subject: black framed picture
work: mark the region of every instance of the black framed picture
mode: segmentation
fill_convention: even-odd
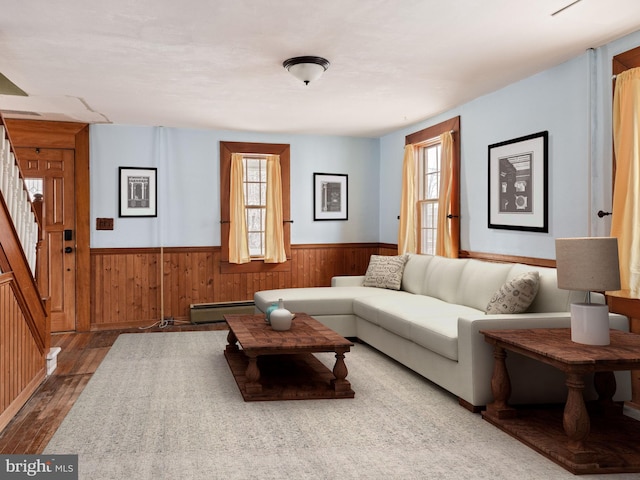
[[[119,167],[119,217],[157,217],[157,168]]]
[[[321,220],[348,220],[348,176],[345,174],[336,174],[314,173],[314,221]]]
[[[533,134],[494,144],[488,146],[488,227],[496,229],[517,230],[548,233],[548,130]]]

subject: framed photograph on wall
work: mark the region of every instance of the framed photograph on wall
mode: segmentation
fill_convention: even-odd
[[[323,220],[348,220],[348,176],[345,174],[336,174],[314,173],[314,221]]]
[[[488,146],[488,228],[516,230],[548,233],[548,130]]]
[[[157,217],[157,168],[152,168],[119,167],[119,217]]]

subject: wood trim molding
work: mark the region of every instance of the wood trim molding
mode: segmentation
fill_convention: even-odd
[[[282,190],[282,214],[284,220],[291,220],[290,211],[290,144],[236,142],[220,141],[220,201],[222,257],[222,264],[225,264],[229,274],[235,272],[241,273],[246,271],[255,272],[263,271],[267,272],[273,269],[261,261],[252,261],[250,267],[246,264],[239,265],[228,263],[228,241],[230,229],[230,206],[229,202],[231,159],[233,153],[275,155],[279,155],[280,159]],[[291,223],[285,222],[283,226],[284,244],[285,251],[288,261],[291,257],[291,244],[290,239]]]
[[[459,133],[460,129],[460,116],[456,116],[438,124],[431,126],[419,131],[406,136],[405,139],[405,145],[414,144],[422,142],[438,136],[447,131],[451,131]]]
[[[70,149],[75,149],[76,145],[76,137],[79,132],[87,127],[87,123],[63,122],[37,120],[5,119],[6,128],[11,132],[11,140],[15,147],[38,147]]]
[[[467,258],[499,263],[519,263],[534,266],[556,268],[556,261],[551,259],[545,259],[533,257],[529,257],[489,253],[465,251],[461,250],[459,256],[461,258]]]
[[[640,46],[639,46],[614,56],[612,60],[612,73],[616,75],[626,70],[640,66]]]
[[[75,204],[76,226],[76,331],[89,331],[91,327],[90,291],[91,279],[90,256],[90,162],[89,125],[86,125],[75,134],[75,188],[76,200]]]
[[[99,248],[91,248],[91,255],[107,255],[111,254],[115,255],[125,253],[130,254],[143,253],[141,254],[160,253],[161,248],[163,249],[164,253],[179,253],[192,252],[196,253],[217,252],[221,252],[221,246],[190,246],[186,247],[119,247]],[[397,249],[397,244],[385,244],[373,242],[367,242],[365,243],[351,243],[329,244],[297,244],[291,245],[292,250],[326,249],[329,248],[335,249],[340,248],[384,248]]]
[[[386,244],[374,243],[370,243],[354,243],[332,244],[298,244],[292,245],[292,249],[308,249],[345,248],[377,248],[384,247]],[[397,248],[397,244],[395,247]]]
[[[76,265],[76,331],[88,331],[90,327],[90,284],[91,280],[90,257],[90,162],[89,125],[84,123],[13,119],[4,119],[14,147],[30,148],[53,148],[74,150],[75,176],[75,189],[76,199],[75,203]]]
[[[115,247],[91,248],[91,254],[96,255],[123,254],[121,253],[131,254],[142,253],[140,254],[160,253],[161,249],[166,253],[184,253],[192,252],[196,253],[221,252],[221,246],[186,246],[182,247]],[[333,249],[346,248],[388,248],[393,249],[397,248],[397,244],[388,244],[373,242],[365,242],[361,243],[348,243],[306,244],[295,244],[291,245],[292,250],[326,249],[329,248]]]

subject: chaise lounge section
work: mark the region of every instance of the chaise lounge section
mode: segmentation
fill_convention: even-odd
[[[492,349],[479,331],[488,329],[570,328],[570,303],[585,301],[585,293],[558,289],[555,269],[511,263],[494,263],[471,259],[453,259],[437,256],[409,254],[401,256],[372,256],[366,276],[333,277],[331,287],[291,288],[256,292],[254,298],[257,310],[265,312],[270,305],[282,298],[291,312],[305,312],[345,337],[356,338],[368,344],[457,396],[461,404],[476,412],[493,400],[490,384],[494,361]],[[564,375],[556,369],[516,354],[510,354],[507,358],[512,387],[511,404],[561,403],[566,400],[567,391]],[[616,400],[628,400],[630,396],[630,372],[616,372]],[[629,332],[628,319],[622,315],[610,314],[610,327]],[[587,398],[596,398],[592,387],[586,390]],[[602,295],[592,293],[592,298],[604,300]]]

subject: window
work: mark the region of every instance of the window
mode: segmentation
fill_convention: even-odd
[[[436,246],[440,176],[440,164],[441,144],[438,137],[418,146],[417,172],[418,178],[417,206],[418,232],[418,253],[434,255]]]
[[[410,230],[415,233],[415,244],[417,253],[428,254],[436,254],[436,240],[438,236],[438,215],[442,210],[448,218],[448,223],[445,227],[451,239],[449,246],[453,255],[457,256],[459,248],[459,175],[460,153],[460,117],[455,117],[438,124],[406,136],[405,145],[413,145],[413,149],[415,161],[415,224]],[[440,136],[446,132],[451,132],[453,141],[451,148],[452,160],[450,175],[451,180],[449,200],[446,205],[441,205],[439,200],[440,186],[440,177],[442,169],[441,158],[443,148]],[[441,239],[445,232],[440,232]]]
[[[36,194],[42,196],[43,192],[44,180],[41,178],[25,178],[24,180],[29,196],[30,201],[34,202]]]
[[[243,178],[245,206],[249,251],[251,257],[259,259],[264,257],[265,249],[265,230],[266,196],[267,183],[266,164],[267,160],[265,156],[252,155],[243,155]]]
[[[290,259],[290,203],[289,199],[290,171],[290,146],[286,144],[272,144],[233,142],[220,142],[220,194],[221,216],[221,268],[223,273],[238,272],[289,271],[291,262],[276,264],[267,264],[262,261],[268,240],[265,236],[265,221],[267,186],[267,156],[272,155],[279,155],[280,159],[282,198],[282,209],[284,233],[284,243],[286,255]],[[230,198],[230,186],[231,160],[234,153],[242,154],[243,160],[243,182],[249,251],[252,261],[245,264],[229,264]]]

